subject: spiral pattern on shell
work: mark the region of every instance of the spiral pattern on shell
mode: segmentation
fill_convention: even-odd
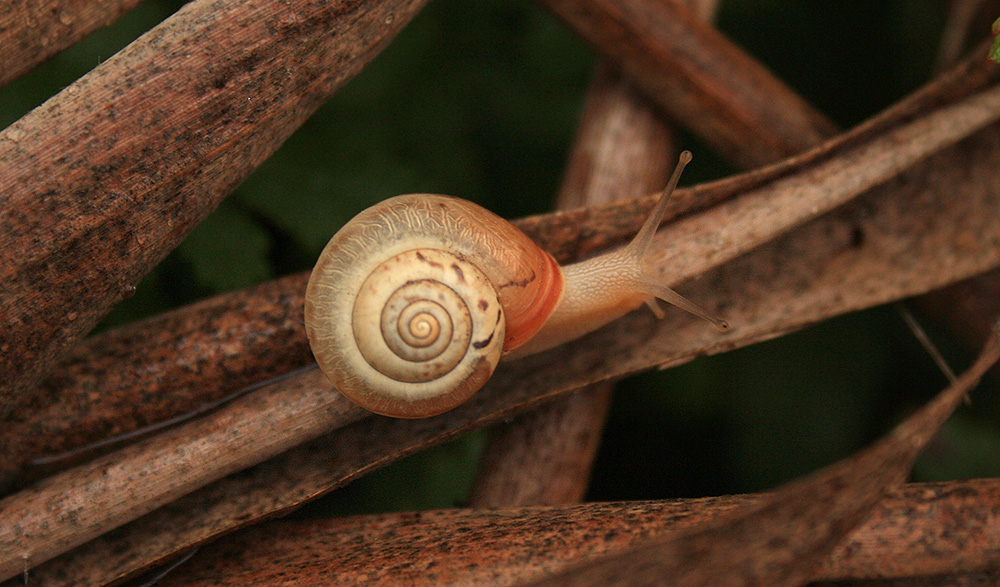
[[[505,324],[503,311],[494,288],[482,271],[461,257],[445,250],[422,248],[387,254],[387,258],[373,259],[368,267],[364,262],[333,270],[317,267],[308,289],[324,294],[325,304],[307,303],[307,330],[318,362],[335,386],[354,402],[374,412],[397,417],[421,417],[445,411],[465,402],[491,375],[502,353]],[[358,283],[352,290],[340,284],[345,280]]]
[[[408,194],[388,199],[361,212],[333,236],[320,256],[310,278],[305,297],[306,332],[318,364],[337,389],[354,402],[377,413],[399,417],[423,417],[441,413],[461,404],[488,381],[502,354],[522,345],[537,332],[561,298],[564,283],[561,270],[553,259],[512,224],[473,203],[451,197],[429,194]]]
[[[503,337],[502,312],[492,285],[476,267],[448,252],[433,249],[410,250],[391,257],[380,264],[368,275],[354,304],[351,322],[354,338],[365,361],[377,371],[395,381],[413,383],[460,381],[473,375],[484,348],[499,354],[499,343]],[[412,391],[407,395],[417,397]]]

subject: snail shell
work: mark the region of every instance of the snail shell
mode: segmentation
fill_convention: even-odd
[[[412,194],[392,198],[362,212],[334,236],[322,253],[307,286],[305,312],[306,330],[317,362],[334,385],[351,400],[376,413],[398,417],[423,417],[446,411],[464,402],[490,378],[501,356],[532,338],[558,303],[563,290],[562,275],[556,262],[510,223],[472,203],[446,196]]]

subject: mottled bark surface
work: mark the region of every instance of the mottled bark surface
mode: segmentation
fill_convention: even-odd
[[[930,291],[1000,265],[997,66],[970,59],[881,115],[809,151],[799,152],[835,132],[831,125],[738,48],[669,1],[546,3],[665,107],[733,160],[749,165],[796,153],[771,166],[681,192],[658,241],[663,279],[735,325],[724,336],[677,312],[659,322],[641,311],[563,348],[502,366],[487,387],[468,404],[438,418],[408,422],[369,418],[331,391],[314,369],[292,373],[177,427],[65,471],[0,501],[0,566],[7,577],[54,555],[31,572],[29,584],[103,583],[125,578],[197,545],[301,505],[375,468],[469,430],[506,420],[584,385],[757,342],[843,313]],[[0,407],[17,406],[0,435],[0,483],[15,479],[25,462],[159,422],[309,361],[298,318],[304,275],[294,276],[203,302],[87,341],[67,356],[65,352],[168,251],[340,84],[364,65],[422,3],[197,0],[0,135]],[[278,572],[323,580],[313,562],[338,541],[351,541],[354,566],[333,576],[369,582],[389,569],[406,582],[404,567],[431,569],[425,576],[505,583],[541,577],[518,574],[539,562],[531,540],[547,535],[576,570],[561,583],[605,585],[675,577],[716,584],[756,577],[777,585],[815,578],[937,576],[976,585],[991,579],[998,548],[982,528],[996,517],[992,481],[904,488],[877,507],[877,497],[904,476],[909,460],[964,392],[953,388],[919,426],[897,430],[894,451],[859,457],[770,497],[720,501],[734,513],[725,525],[693,526],[683,539],[654,536],[641,518],[655,510],[654,523],[712,512],[698,503],[678,513],[645,506],[369,517],[337,522],[279,524],[240,538],[253,560],[236,558],[221,545],[195,559],[218,580],[275,580]],[[564,261],[613,246],[631,237],[651,204],[651,199],[520,220],[517,224]],[[928,307],[974,339],[986,337],[994,288],[973,281]],[[53,22],[72,8],[39,6],[48,31],[41,44],[73,42]],[[492,550],[468,537],[479,526],[505,529],[513,540]],[[425,536],[462,541],[445,556],[430,548],[393,560]],[[628,533],[634,549],[610,562],[593,560]],[[838,549],[832,546],[871,509],[879,516]],[[18,60],[44,59],[37,46],[18,42]],[[398,532],[398,550],[379,550],[397,537],[378,535],[389,524]],[[633,521],[620,536],[603,516]],[[25,32],[0,17],[0,36]],[[63,354],[32,403],[26,399]],[[544,535],[562,520],[574,531]],[[503,571],[489,557],[515,556]],[[64,470],[78,457],[69,455],[51,465]]]
[[[710,26],[702,22],[680,2],[649,0],[544,0],[544,4],[584,38],[596,46],[624,71],[678,122],[690,128],[716,150],[745,167],[753,167],[793,155],[818,143],[835,132],[833,125],[772,74]]]
[[[996,133],[989,128],[972,139],[922,163],[903,180],[874,190],[858,203],[865,215],[837,214],[822,217],[685,287],[684,292],[711,310],[725,309],[725,315],[740,327],[722,335],[695,318],[672,312],[661,322],[640,311],[566,347],[501,366],[488,385],[467,404],[436,418],[412,421],[371,418],[327,436],[319,442],[288,453],[253,470],[251,474],[224,479],[35,570],[37,577],[76,577],[85,569],[107,578],[153,562],[273,512],[286,510],[359,476],[370,469],[465,431],[501,420],[559,394],[657,364],[678,364],[699,356],[774,337],[790,329],[849,311],[908,296],[1000,262],[1000,222],[986,210],[996,210],[995,176],[998,147]],[[958,209],[950,189],[958,176],[963,177],[963,209]],[[970,235],[987,245],[987,255],[969,256]],[[937,220],[931,226],[906,212],[917,208]],[[14,494],[5,503],[14,504],[23,497]],[[216,449],[228,454],[230,448],[223,444]],[[83,466],[78,474],[90,475]],[[183,458],[175,465],[187,466]]]
[[[75,83],[0,133],[0,281],[3,285],[0,312],[0,415],[25,402],[59,355],[82,336],[238,184],[282,143],[331,93],[368,63],[421,6],[422,1],[302,1],[287,3],[196,0]]]
[[[350,583],[394,580],[413,585],[516,584],[559,570],[574,560],[599,556],[633,545],[667,529],[679,531],[709,522],[765,496],[759,495],[656,502],[622,503],[596,503],[572,506],[418,512],[351,517],[317,522],[274,521],[201,550],[186,569],[167,579],[164,585],[219,584],[280,581],[281,569],[293,569],[299,581],[335,578]],[[975,570],[1000,563],[1000,536],[990,530],[990,521],[1000,509],[1000,485],[993,479],[948,484],[911,484],[891,492],[825,561],[816,576],[829,581],[854,577],[891,578]],[[473,565],[465,547],[470,541],[481,545]]]
[[[0,86],[5,84],[25,73],[62,50],[85,37],[96,29],[110,24],[137,5],[140,0],[35,0],[16,0],[5,3],[0,19],[0,46],[5,48],[0,54]]]
[[[612,384],[603,384],[590,387],[541,408],[509,424],[495,427],[490,445],[485,449],[470,499],[472,507],[490,507],[576,503],[584,497],[611,399]],[[663,119],[648,100],[611,66],[597,68],[557,202],[562,210],[641,197],[663,186],[669,174],[671,136]]]

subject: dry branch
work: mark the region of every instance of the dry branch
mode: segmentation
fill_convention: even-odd
[[[1000,117],[1000,86],[995,86],[957,104],[943,108],[911,123],[886,132],[866,144],[841,154],[837,157],[743,195],[738,199],[723,203],[693,218],[682,220],[659,232],[657,238],[663,245],[659,263],[675,282],[685,281],[738,256],[802,223],[839,206],[874,186],[893,178],[915,162],[969,135],[968,130],[981,128]]]
[[[240,293],[228,294],[170,313],[138,327],[144,337],[163,344],[131,345],[137,334],[128,328],[98,336],[90,341],[44,384],[45,398],[23,421],[3,426],[0,437],[0,481],[12,479],[26,461],[83,446],[106,437],[109,431],[128,432],[143,423],[179,415],[201,396],[206,403],[232,390],[228,381],[251,377],[255,368],[265,376],[292,358],[285,358],[290,339],[296,341],[291,353],[306,352],[300,324],[293,316],[283,318],[287,329],[273,325],[282,318],[272,313],[283,309],[297,314],[307,275],[299,274]],[[831,156],[938,106],[951,103],[995,81],[999,68],[981,59],[966,61],[882,114],[816,149],[770,167],[678,192],[668,217],[691,213]],[[649,199],[523,219],[516,224],[565,263],[627,239],[637,230],[653,201]],[[188,344],[193,340],[218,349],[245,349],[250,356],[232,373],[211,369],[194,370],[177,366],[200,365],[206,349],[200,344]],[[198,330],[203,326],[230,325],[207,339]],[[169,370],[164,372],[157,357],[170,356],[176,359]],[[136,378],[135,373],[161,372],[164,378]],[[255,332],[252,347],[245,347],[244,332]],[[176,396],[194,395],[195,400],[172,399]],[[140,406],[133,401],[138,395],[147,401]],[[273,297],[260,301],[257,291]],[[966,166],[970,163],[958,160],[951,165]],[[108,366],[89,370],[87,364]]]
[[[671,241],[660,260],[662,270],[671,272],[668,281],[679,282],[700,274],[784,232],[793,226],[845,202],[874,185],[886,180],[928,154],[942,148],[1000,116],[1000,89],[992,88],[954,105],[942,108],[910,123],[887,132],[830,160],[821,162],[696,216],[677,222],[661,232],[657,239]],[[145,505],[118,503],[102,480],[84,472],[82,477],[67,475],[54,479],[37,492],[13,496],[4,502],[8,512],[20,512],[31,517],[35,511],[30,503],[44,503],[61,497],[68,487],[85,487],[80,492],[83,496],[94,487],[111,499],[107,511],[96,511],[90,535],[96,535],[161,505],[165,495],[177,496],[198,486],[193,475],[178,483],[178,488],[158,486],[157,476],[143,476],[146,490],[126,473],[128,492],[147,496]],[[288,447],[310,439],[327,429],[318,426],[303,429],[274,427],[285,436],[279,439],[268,439],[264,446],[249,448],[249,455],[230,455],[232,448],[220,443],[212,451],[229,455],[218,468],[201,470],[200,483],[208,482],[232,471],[231,463],[251,464],[260,460],[250,454],[271,456],[270,445]],[[13,536],[6,539],[11,552],[25,553],[33,560],[42,560],[65,549],[65,544],[49,545],[45,533],[32,536],[32,547]],[[242,400],[230,408],[226,408],[212,417],[226,422],[231,410],[238,412],[244,404]],[[40,527],[51,528],[52,536],[58,537],[62,533],[44,516],[33,520]],[[123,471],[131,471],[145,459],[141,452],[134,452]],[[71,518],[79,516],[87,499],[76,502]],[[169,445],[152,444],[155,455],[169,450]],[[156,469],[158,475],[170,476],[170,471],[162,465]],[[989,233],[982,233],[983,247],[990,247]],[[169,438],[182,438],[186,428],[181,428]],[[185,470],[189,465],[183,460],[175,465]],[[198,422],[188,426],[192,432],[200,429]],[[198,442],[197,435],[184,442]],[[327,409],[310,405],[304,409]]]
[[[293,507],[385,463],[473,428],[495,422],[572,389],[665,363],[671,364],[756,341],[835,315],[927,291],[1000,263],[1000,221],[994,212],[1000,205],[995,190],[1000,142],[994,127],[908,171],[906,179],[872,191],[850,212],[828,215],[709,274],[685,290],[692,297],[717,311],[720,307],[738,328],[724,336],[677,312],[658,322],[646,313],[636,312],[597,333],[551,352],[501,366],[488,386],[464,406],[438,417],[414,422],[371,418],[338,432],[309,447],[294,450],[243,475],[225,479],[36,570],[34,577],[80,577],[84,573],[127,573],[258,518]]]
[[[255,583],[281,584],[281,580],[320,583],[333,577],[341,584],[469,585],[515,585],[559,571],[576,561],[592,559],[636,544],[664,531],[678,532],[715,521],[736,509],[766,499],[765,494],[688,500],[480,510],[454,510],[368,515],[326,520],[266,522],[202,549],[190,562],[167,578],[163,585],[243,585],[252,578]],[[1000,566],[1000,537],[989,524],[1000,504],[1000,480],[978,480],[949,483],[911,484],[890,492],[827,558],[815,577],[830,580],[854,578],[893,578],[973,571]]]
[[[542,0],[544,4],[621,69],[680,123],[692,129],[704,142],[743,167],[750,168],[787,157],[814,146],[837,131],[835,127],[756,61],[714,29],[702,22],[680,2],[659,0]]]
[[[0,502],[0,580],[15,575],[25,566],[34,566],[224,476],[268,459],[292,447],[290,440],[315,437],[328,430],[345,426],[368,413],[336,393],[318,369],[312,369],[298,377],[286,378],[242,398],[214,414],[98,459],[84,468],[71,470],[47,479]],[[298,436],[285,433],[294,429]]]
[[[958,283],[928,295],[917,298],[914,302],[921,311],[937,318],[945,325],[953,336],[971,350],[974,345],[982,345],[989,333],[989,317],[1000,316],[1000,270],[994,270],[975,278]]]
[[[0,86],[5,85],[99,28],[110,24],[136,6],[140,0],[119,0],[107,1],[85,0],[74,0],[59,2],[6,2],[0,17],[0,47],[5,48],[0,54]]]
[[[987,34],[1000,6],[995,0],[957,0],[949,3],[935,63],[935,69],[940,70],[950,66],[961,57]]]
[[[915,459],[986,371],[1000,359],[1000,322],[974,364],[938,396],[872,446],[815,473],[777,489],[759,501],[733,510],[719,520],[692,528],[689,532],[652,538],[640,544],[582,564],[566,572],[530,584],[540,586],[571,586],[658,585],[668,576],[672,585],[738,586],[743,585],[797,586],[815,577],[815,571],[847,534],[860,524],[881,498],[904,481]]]
[[[511,423],[499,425],[492,430],[490,443],[484,450],[469,499],[471,507],[491,507],[575,503],[583,498],[611,402],[613,384],[609,382],[588,387],[522,416]],[[665,183],[673,138],[669,128],[650,101],[639,93],[614,67],[604,63],[599,66],[588,96],[556,204],[563,209],[640,197]],[[692,0],[687,4],[705,21],[712,19],[717,7],[717,2]]]
[[[952,336],[971,352],[982,345],[987,338],[990,328],[989,317],[1000,315],[1000,270],[996,270],[913,299],[911,303],[924,314],[942,324]],[[938,69],[952,65],[968,47],[970,39],[974,40],[988,30],[1000,5],[996,0],[959,0],[950,4],[936,63]],[[972,54],[982,54],[986,47],[973,48]],[[995,368],[993,374],[1000,374]]]
[[[0,433],[0,491],[16,482],[20,487],[49,470],[61,470],[101,453],[83,447],[178,417],[258,382],[293,370],[313,362],[302,322],[305,275],[295,275],[216,297],[90,338],[73,348],[51,376],[43,381],[31,409],[8,420]],[[45,463],[23,472],[23,463],[46,456]],[[101,447],[105,452],[123,443],[119,442]]]
[[[0,415],[23,403],[62,352],[79,339],[146,273],[341,85],[368,63],[421,6],[421,0],[296,0],[292,2],[195,0],[100,66],[0,133],[0,284]]]
[[[989,231],[992,230],[992,226],[988,226],[988,230],[984,233],[981,234],[970,228],[972,235],[966,234],[964,241],[965,245],[969,245],[970,239],[976,244],[985,243],[990,246],[997,244],[995,241],[991,241],[989,240],[995,237],[991,236],[993,233]],[[966,274],[975,269],[969,269],[972,267],[977,267],[982,268],[982,262],[978,265],[975,263],[982,261],[986,263],[996,261],[984,260],[986,261],[976,259],[975,262],[969,262],[968,260],[960,259],[961,262],[958,263],[959,267],[954,274],[950,274],[948,275],[960,274],[964,272]],[[962,244],[962,239],[956,239],[955,243],[956,245],[953,251],[949,251],[945,254],[951,254],[956,252],[961,253]],[[926,286],[926,282],[922,282],[916,286],[913,284],[904,284],[899,287],[907,287],[911,290],[916,289],[918,290],[922,287]],[[882,227],[877,226],[875,232],[875,239],[884,244],[884,234],[879,233],[878,229]],[[753,338],[753,337],[749,331],[743,333],[744,339],[740,340],[749,340]],[[769,230],[773,230],[775,224],[781,224],[779,223],[775,223],[768,220],[765,224],[771,225]],[[802,218],[794,218],[796,219],[787,220],[789,223],[794,224],[798,223]],[[861,232],[866,235],[866,238],[871,238],[871,233],[866,230]],[[918,153],[913,153],[912,156],[918,158],[924,155]],[[993,255],[993,249],[991,248],[987,252],[988,255]],[[934,279],[942,279],[942,276],[936,276],[931,280],[927,281],[931,281]],[[687,223],[689,228],[695,224],[693,223]],[[756,335],[758,336],[762,336],[761,332],[757,332]],[[734,342],[730,341],[725,344],[735,344]],[[438,429],[437,433],[439,436],[442,432]],[[721,345],[715,348],[720,348],[725,345]],[[769,335],[765,332],[763,336]],[[890,169],[893,167],[890,166],[886,169]],[[809,217],[811,215],[806,215],[805,218]],[[836,165],[832,165],[831,167],[836,167]],[[986,220],[987,224],[989,223],[989,220]],[[877,149],[877,151],[881,151],[881,149]],[[853,285],[857,285],[856,281]],[[591,373],[590,377],[594,377]],[[490,417],[496,417],[494,413],[494,415]],[[369,464],[365,466],[371,466],[369,462]],[[902,165],[905,166],[905,161]],[[505,408],[509,410],[512,408]],[[770,332],[773,333],[774,329]],[[871,179],[869,177],[869,182]],[[923,251],[925,253],[927,252]]]
[[[612,384],[592,386],[540,408],[508,424],[497,426],[491,433],[490,443],[484,451],[469,500],[472,507],[491,507],[575,503],[584,497],[611,398]],[[662,118],[644,97],[611,66],[599,66],[590,90],[557,203],[563,209],[630,199],[651,193],[665,184],[669,171],[671,136]]]

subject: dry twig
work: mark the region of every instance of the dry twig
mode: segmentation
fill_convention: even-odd
[[[339,87],[370,61],[422,6],[422,0],[295,0],[291,2],[195,0],[0,134],[0,281],[4,286],[0,314],[0,418],[25,401],[61,354],[76,342],[238,184],[269,155]]]
[[[70,555],[35,573],[78,576],[85,571],[112,568],[124,573],[261,516],[295,506],[376,466],[472,428],[496,421],[562,392],[661,363],[673,363],[776,335],[780,332],[837,314],[907,296],[1000,263],[1000,220],[984,211],[998,207],[992,187],[995,181],[996,134],[986,131],[959,148],[946,151],[910,172],[907,183],[876,190],[863,201],[866,213],[861,219],[843,215],[827,216],[706,276],[692,296],[711,308],[726,303],[726,315],[741,326],[724,337],[676,313],[659,322],[639,312],[564,348],[503,366],[487,387],[464,406],[437,418],[408,422],[367,419],[320,442],[322,453],[309,448],[293,451],[245,476],[225,479]],[[929,227],[902,211],[917,207],[937,220]],[[969,256],[969,237],[980,239],[980,255]],[[963,198],[954,198],[955,174],[962,176]],[[619,360],[606,362],[609,353]]]
[[[374,583],[420,585],[515,585],[550,574],[573,564],[632,546],[663,532],[680,532],[714,522],[740,508],[766,500],[767,494],[669,501],[513,508],[498,510],[456,510],[378,514],[326,520],[270,521],[203,548],[190,564],[166,581],[165,585],[241,584],[253,577],[255,582],[318,581],[334,576],[342,584]],[[1000,537],[989,526],[1000,501],[1000,482],[994,479],[951,483],[906,485],[890,492],[825,560],[815,577],[830,580],[863,577],[893,578],[973,571],[1000,564]]]

